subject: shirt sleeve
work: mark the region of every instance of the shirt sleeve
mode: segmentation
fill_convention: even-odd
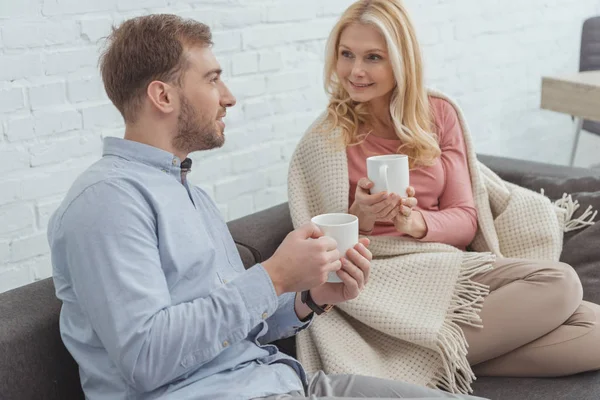
[[[260,264],[242,273],[230,282],[215,289],[206,297],[173,305],[159,254],[156,220],[152,210],[139,191],[120,181],[104,181],[88,188],[70,205],[51,236],[53,262],[64,262],[70,275],[77,302],[112,361],[129,384],[143,392],[151,391],[208,362],[229,346],[246,338],[251,330],[268,316],[276,312],[279,304],[277,296],[268,274]]]
[[[279,297],[279,305],[277,310],[267,321],[269,329],[265,335],[260,338],[260,342],[264,344],[272,342],[272,341],[292,336],[307,328],[311,324],[315,314],[311,314],[308,320],[303,322],[298,317],[295,310],[295,301],[296,293],[285,293]]]
[[[441,156],[441,162],[444,169],[445,179],[445,185],[439,200],[439,211],[418,210],[423,216],[427,226],[427,234],[420,240],[430,242],[440,242],[461,248],[465,248],[474,238],[477,228],[477,214],[474,202],[470,177],[467,161],[466,150],[462,129],[456,111],[452,105],[444,101],[443,110],[443,133],[440,138]]]

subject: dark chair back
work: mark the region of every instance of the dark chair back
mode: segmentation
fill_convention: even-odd
[[[600,16],[587,19],[584,23],[582,31],[580,57],[580,71],[585,71],[600,70]],[[583,124],[583,129],[594,134],[600,135],[600,122],[585,120]]]

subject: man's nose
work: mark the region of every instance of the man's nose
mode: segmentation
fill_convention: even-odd
[[[237,100],[225,84],[223,86],[223,92],[221,96],[221,102],[222,106],[227,107],[232,107],[236,104]]]

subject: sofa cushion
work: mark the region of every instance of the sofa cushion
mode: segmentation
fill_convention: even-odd
[[[574,376],[555,378],[515,378],[493,377],[480,377],[473,383],[474,395],[495,400],[543,400],[558,399],[581,400],[596,400],[600,399],[600,371],[579,374]]]
[[[543,188],[546,195],[553,200],[560,199],[564,193],[570,194],[572,198],[580,203],[580,208],[573,214],[576,219],[590,206],[599,212],[595,219],[597,223],[579,230],[569,232],[565,234],[562,254],[560,260],[574,267],[580,277],[584,290],[584,299],[596,303],[600,304],[600,177],[560,178],[539,176],[524,178],[523,184],[535,191],[539,191]]]
[[[56,297],[52,280],[50,278],[0,294],[0,399],[37,399],[42,398],[50,400],[69,399],[84,399],[80,384],[77,365],[65,348],[59,335],[59,315],[61,304]]]

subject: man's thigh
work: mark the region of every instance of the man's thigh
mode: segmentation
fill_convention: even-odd
[[[390,399],[436,399],[443,398],[466,399],[474,400],[479,398],[460,394],[453,394],[412,384],[396,381],[357,375],[327,375],[320,371],[313,376],[309,384],[309,394],[318,398],[359,399],[357,398]]]
[[[311,377],[309,385],[309,400],[344,400],[367,399],[403,399],[407,400],[414,399],[424,400],[444,398],[470,400],[483,400],[483,398],[466,395],[449,393],[416,385],[395,381],[357,375],[327,375],[321,371]],[[268,400],[289,400],[305,398],[300,392],[267,397]]]

